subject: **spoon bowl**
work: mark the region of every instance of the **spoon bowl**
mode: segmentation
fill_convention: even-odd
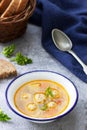
[[[57,29],[53,29],[52,32],[52,38],[54,42],[54,43],[56,46],[58,48],[62,51],[66,51],[71,50],[72,46],[72,42],[71,41],[65,33]]]
[[[53,29],[52,32],[52,38],[55,45],[58,49],[62,51],[66,51],[72,55],[73,57],[74,55],[74,57],[80,64],[83,68],[84,73],[87,75],[87,65],[85,65],[81,59],[71,50],[72,48],[72,41],[70,39],[65,33],[58,29]]]

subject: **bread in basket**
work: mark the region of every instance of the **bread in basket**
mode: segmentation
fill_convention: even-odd
[[[29,18],[33,13],[35,8],[36,2],[36,0],[0,0],[0,42],[3,42],[4,43],[12,40],[20,36],[26,31],[27,23]]]

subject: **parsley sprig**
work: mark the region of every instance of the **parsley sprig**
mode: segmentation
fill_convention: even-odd
[[[16,64],[23,65],[24,65],[32,63],[32,60],[29,58],[23,55],[23,54],[19,52],[15,55],[17,56],[11,59],[11,61],[14,61],[18,63]]]
[[[9,46],[8,46],[4,48],[3,48],[2,52],[5,56],[9,58],[10,57],[13,55],[15,49],[15,45],[13,44]]]
[[[0,121],[5,122],[9,121],[10,120],[12,119],[0,109]]]
[[[12,45],[8,46],[4,48],[3,47],[2,54],[5,54],[3,55],[7,57],[8,58],[12,58],[9,60],[14,61],[18,64],[20,65],[24,65],[32,63],[32,59],[31,59],[26,56],[25,56],[20,52],[16,53],[16,56],[13,58],[10,57],[12,56],[14,52],[16,47],[15,46],[13,43]]]

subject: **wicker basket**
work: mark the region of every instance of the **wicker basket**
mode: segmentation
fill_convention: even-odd
[[[22,35],[26,31],[27,23],[29,18],[32,14],[35,8],[36,2],[36,0],[29,0],[28,6],[27,7],[24,11],[19,14],[9,17],[4,18],[0,18],[0,42],[3,42],[4,43],[12,40]]]

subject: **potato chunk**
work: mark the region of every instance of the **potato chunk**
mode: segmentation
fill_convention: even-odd
[[[22,95],[22,99],[28,99],[29,95],[30,94],[26,93]]]

